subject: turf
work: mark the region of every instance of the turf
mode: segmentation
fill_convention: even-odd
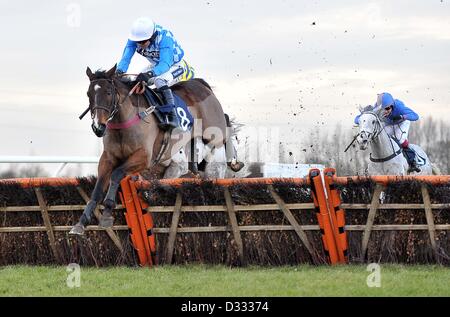
[[[381,287],[368,287],[366,281],[370,273],[364,265],[356,265],[331,267],[325,266],[306,266],[265,268],[261,267],[231,268],[220,266],[188,265],[190,266],[163,266],[151,269],[143,268],[114,267],[101,269],[89,267],[81,268],[80,287],[68,288],[66,281],[69,274],[64,267],[24,266],[8,266],[0,268],[0,296],[174,296],[261,296],[265,297],[270,296],[450,296],[450,268],[439,266],[415,266],[381,265]]]

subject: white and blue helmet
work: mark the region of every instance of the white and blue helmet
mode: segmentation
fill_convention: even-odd
[[[378,95],[376,105],[384,109],[390,106],[393,106],[395,102],[393,96],[389,93],[385,92]]]
[[[156,25],[152,19],[145,17],[141,17],[137,19],[136,19],[133,24],[129,35],[129,40],[137,42],[143,41],[151,38],[153,35],[155,31]]]

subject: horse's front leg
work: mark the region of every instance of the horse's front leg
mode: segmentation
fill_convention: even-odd
[[[119,186],[121,181],[127,174],[134,173],[144,170],[147,166],[148,159],[145,150],[138,150],[126,160],[126,162],[121,165],[113,170],[112,172],[108,191],[104,200],[103,204],[105,208],[100,219],[99,225],[104,228],[108,228],[112,227],[114,219],[112,213],[116,205],[116,201],[115,200]]]
[[[98,204],[102,200],[107,187],[110,176],[113,169],[113,163],[107,157],[106,153],[104,152],[101,157],[99,162],[98,171],[98,175],[96,183],[89,202],[88,202],[78,223],[70,230],[69,234],[78,235],[83,235],[85,228],[91,221],[93,213]]]

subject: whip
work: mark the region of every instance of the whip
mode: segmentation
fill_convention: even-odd
[[[356,134],[352,141],[347,147],[344,151],[344,153],[348,151],[347,150],[351,147],[350,146],[354,145],[353,144],[356,140],[359,135],[358,133],[357,136]]]

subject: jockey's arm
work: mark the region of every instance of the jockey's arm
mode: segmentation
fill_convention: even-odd
[[[418,114],[416,113],[411,109],[405,106],[402,112],[402,116],[404,120],[415,121],[417,121],[419,118]]]
[[[117,70],[125,73],[127,71],[132,58],[137,48],[137,43],[133,41],[129,40],[128,41],[123,52],[122,57],[118,65]]]
[[[158,64],[153,68],[153,72],[155,76],[158,76],[168,71],[169,71],[170,67],[173,66],[174,62],[174,43],[172,38],[166,36],[162,40],[160,44],[160,58]]]

